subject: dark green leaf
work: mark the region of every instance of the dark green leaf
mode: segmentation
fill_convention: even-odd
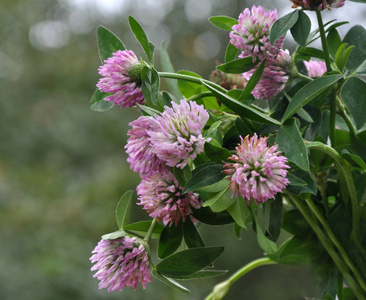
[[[223,225],[233,223],[234,221],[230,215],[230,214],[225,211],[217,213],[215,213],[208,207],[202,207],[199,209],[192,209],[192,216],[201,222],[210,225]]]
[[[167,51],[165,46],[165,42],[161,43],[160,52],[161,67],[163,72],[166,72],[175,73],[175,71],[170,59],[170,57]],[[177,80],[173,79],[166,79],[166,81],[172,93],[177,97],[181,99],[183,96],[180,91],[177,82]]]
[[[293,162],[299,167],[305,170],[309,171],[309,162],[306,148],[304,142],[297,125],[295,119],[290,119],[284,123],[281,127],[276,139],[276,143],[277,143],[280,151],[284,152],[289,161]]]
[[[239,101],[246,100],[249,96],[257,84],[261,77],[263,73],[266,63],[266,59],[264,59],[259,66],[255,71],[246,84],[244,89],[237,100]]]
[[[343,43],[347,43],[350,46],[355,46],[355,48],[352,52],[347,62],[346,66],[348,70],[352,70],[352,71],[356,69],[365,61],[366,57],[366,50],[365,46],[366,36],[366,30],[360,25],[356,25],[350,29],[343,40]]]
[[[337,30],[335,29],[331,29],[333,30],[330,30],[327,36],[327,39],[329,51],[331,55],[333,58],[334,59],[338,48],[339,48],[342,43],[341,38]]]
[[[192,178],[188,182],[184,188],[182,192],[183,194],[200,188],[206,186],[214,184],[222,179],[226,176],[223,172],[223,165],[211,162],[199,166],[192,172]]]
[[[366,3],[366,0],[351,0],[349,1],[360,3]]]
[[[152,222],[153,221],[141,221],[133,223],[123,226],[123,230],[128,233],[145,237],[145,236],[149,229]],[[158,223],[156,223],[151,236],[152,239],[156,239],[160,238],[161,232],[163,231],[164,227],[164,226]]]
[[[234,46],[234,45],[229,42],[225,52],[225,63],[227,63],[234,60],[237,57],[239,49]]]
[[[156,267],[157,271],[164,275],[171,276],[188,276],[201,270],[209,265],[217,259],[224,251],[224,247],[207,247],[203,248],[195,248],[184,250],[180,252],[174,254],[161,261]]]
[[[183,235],[182,222],[179,222],[177,226],[175,224],[171,224],[171,226],[167,225],[165,227],[160,236],[158,248],[158,257],[160,258],[164,258],[174,253],[179,247],[182,241]]]
[[[108,93],[106,93],[102,92],[97,88],[94,93],[90,101],[90,108],[95,111],[100,112],[102,112],[110,109],[114,106],[113,102],[107,101],[104,99],[108,96],[112,94]]]
[[[270,42],[272,45],[282,36],[295,25],[297,21],[299,16],[299,10],[295,10],[290,13],[282,17],[276,21],[273,25],[271,29],[270,38]]]
[[[219,28],[227,31],[231,31],[233,26],[237,24],[238,24],[238,20],[235,19],[231,17],[225,16],[213,16],[209,18],[209,21],[215,26]]]
[[[215,193],[220,192],[227,188],[229,184],[229,181],[225,178],[220,181],[208,186],[203,187],[197,190],[200,191],[211,193]]]
[[[157,279],[169,286],[174,288],[181,292],[186,293],[190,293],[190,290],[181,285],[171,278],[165,276],[154,269],[152,269],[152,275]]]
[[[268,201],[264,203],[264,215],[269,217],[264,220],[266,235],[268,234],[270,239],[275,242],[276,242],[280,234],[283,221],[283,202],[282,197],[280,193],[276,193],[275,200]]]
[[[205,247],[204,241],[203,241],[201,236],[196,227],[193,223],[191,219],[191,218],[188,217],[183,224],[183,233],[185,242],[189,249],[190,248]]]
[[[192,175],[189,167],[188,165],[182,169],[174,167],[173,169],[173,173],[178,182],[181,186],[185,186],[187,182],[191,177]]]
[[[290,181],[289,185],[294,186],[307,186],[307,183],[301,179],[291,174],[287,174],[286,178]]]
[[[356,124],[357,128],[361,128],[365,124],[366,120],[366,101],[362,101],[361,99],[364,99],[366,88],[366,83],[360,79],[355,77],[350,77],[344,84],[341,91],[341,95],[342,99],[347,107],[351,113]]]
[[[308,184],[305,186],[294,186],[290,185],[287,187],[288,191],[289,191],[294,194],[299,195],[306,193],[310,193],[314,195],[318,194],[317,193],[317,189],[316,185],[314,181],[308,172],[299,169],[292,173],[295,176],[306,182]]]
[[[126,49],[121,40],[113,33],[104,27],[103,26],[99,26],[97,36],[98,34],[98,50],[101,61],[102,62],[103,62],[110,57],[112,57],[112,54],[118,51],[119,50],[124,50]]]
[[[284,211],[284,216],[282,228],[293,235],[295,235],[303,231],[304,229],[309,228],[309,225],[302,215],[301,212],[296,209],[292,209],[294,210]]]
[[[153,68],[148,68],[150,67],[146,66],[142,69],[141,78],[142,76],[142,82],[141,87],[145,100],[148,105],[156,105],[158,100],[159,92],[159,88],[160,84],[158,72]]]
[[[299,55],[303,55],[318,58],[324,60],[324,52],[322,50],[315,48],[309,47],[305,47],[307,48],[304,48],[299,51]]]
[[[117,205],[116,211],[115,212],[117,224],[119,229],[122,230],[123,226],[129,223],[130,212],[131,208],[131,203],[133,195],[133,191],[129,190],[122,196]]]
[[[297,111],[308,103],[316,96],[343,77],[343,75],[331,75],[327,76],[318,78],[307,84],[296,93],[292,99],[282,119],[282,123],[288,119],[296,113]]]
[[[241,196],[237,196],[233,205],[228,208],[227,210],[235,221],[237,225],[245,229],[247,229],[247,227],[246,226],[251,215],[247,204],[245,199]]]
[[[349,151],[345,149],[342,152],[342,157],[346,159],[347,161],[353,165],[356,164],[360,169],[361,167],[361,171],[365,171],[366,169],[366,164],[362,158],[357,155],[347,152]]]
[[[184,280],[201,279],[219,276],[225,275],[228,271],[226,270],[216,270],[206,269],[208,270],[203,270],[192,274],[187,276],[170,276],[173,277],[175,279]]]
[[[129,22],[131,30],[142,47],[150,63],[151,62],[153,61],[153,51],[151,51],[153,47],[151,43],[150,44],[145,33],[143,29],[139,23],[131,16],[129,16]]]
[[[231,157],[231,153],[225,148],[220,147],[216,145],[214,145],[211,141],[207,143],[205,143],[204,148],[206,155],[213,161],[217,163],[222,163],[223,161],[227,161],[228,158]]]
[[[234,111],[244,118],[252,119],[252,120],[263,123],[270,124],[280,125],[280,123],[276,120],[263,113],[258,111],[251,107],[246,105],[231,97],[204,83],[207,88],[226,105],[226,106]]]
[[[334,299],[331,295],[327,294],[325,295],[320,299],[323,300],[334,300]]]
[[[310,32],[311,28],[311,22],[308,16],[301,10],[300,10],[298,15],[298,19],[297,21],[291,29],[291,33],[294,39],[300,46],[304,47],[306,46],[306,42]]]
[[[253,63],[253,61],[252,57],[244,57],[246,58],[241,58],[227,62],[227,63],[217,66],[217,69],[225,73],[238,74],[246,72],[250,70],[255,67],[258,63],[258,61],[257,61]]]
[[[205,136],[209,136],[221,125],[222,121],[217,121],[213,123],[207,131],[206,133],[205,131]]]

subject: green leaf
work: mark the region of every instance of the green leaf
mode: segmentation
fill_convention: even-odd
[[[233,205],[228,208],[227,210],[234,220],[235,220],[236,224],[242,228],[247,229],[247,222],[250,218],[250,212],[247,204],[245,199],[241,196],[237,196]]]
[[[351,0],[349,1],[360,3],[366,3],[366,0]]]
[[[218,196],[213,203],[210,204],[210,208],[215,212],[219,212],[223,211],[227,209],[235,202],[235,198],[231,197],[232,193],[232,191],[228,188],[220,192]],[[205,203],[210,202],[208,201],[204,203],[207,204]]]
[[[233,26],[237,24],[238,24],[238,20],[235,19],[231,17],[225,16],[213,16],[209,18],[209,21],[215,26],[219,28],[227,31],[231,31]]]
[[[173,277],[175,279],[184,280],[201,279],[208,278],[225,275],[228,271],[226,270],[216,270],[206,269],[192,274],[187,276],[170,276]]]
[[[116,239],[121,237],[126,236],[126,232],[125,232],[122,230],[118,231],[117,231],[107,234],[103,235],[102,238],[102,239],[107,240],[111,240]]]
[[[192,173],[192,178],[188,182],[184,188],[182,192],[183,194],[200,188],[206,186],[214,184],[222,179],[226,176],[223,172],[223,164],[219,164],[211,162],[198,166]]]
[[[204,150],[207,156],[213,161],[217,163],[222,163],[223,161],[227,161],[228,158],[231,157],[231,153],[225,148],[219,147],[221,146],[214,145],[212,141],[204,144]]]
[[[309,225],[302,215],[301,212],[296,209],[292,209],[294,210],[284,211],[284,216],[282,228],[289,233],[293,235],[295,235],[301,232],[305,229],[309,228]]]
[[[234,221],[230,215],[225,211],[217,213],[215,213],[208,207],[202,207],[199,209],[192,209],[192,216],[202,223],[210,225],[224,225],[229,224],[234,222]]]
[[[346,159],[349,163],[353,164],[355,163],[360,169],[361,167],[361,171],[365,171],[366,169],[366,164],[362,158],[357,155],[353,154],[348,152],[348,150],[344,149],[341,154],[342,154],[342,157]]]
[[[246,58],[241,58],[227,62],[216,67],[219,70],[225,73],[238,74],[246,72],[252,69],[257,65],[259,61],[257,61],[253,63],[253,61],[252,57],[244,57]]]
[[[255,121],[263,123],[270,124],[280,125],[280,123],[276,120],[261,112],[260,112],[249,106],[244,104],[222,92],[204,83],[205,86],[229,108],[239,114],[242,118],[246,118],[251,119]]]
[[[146,115],[151,116],[159,115],[161,114],[160,111],[159,111],[155,109],[144,105],[140,105],[138,102],[137,105]]]
[[[304,142],[297,125],[295,119],[290,119],[282,125],[276,139],[276,143],[277,143],[280,151],[284,152],[289,161],[293,162],[299,167],[305,170],[309,171],[309,162],[308,157],[307,150],[304,144]]]
[[[225,63],[227,63],[234,60],[237,56],[238,55],[239,49],[234,46],[234,45],[229,42],[225,52]]]
[[[141,221],[133,223],[123,226],[123,230],[128,233],[135,235],[140,235],[138,236],[144,237],[148,231],[152,222],[153,221]],[[156,239],[160,238],[160,237],[162,230],[163,232],[164,226],[158,223],[156,223],[151,236],[152,239]]]
[[[301,179],[291,174],[287,174],[286,178],[290,181],[289,185],[294,186],[307,186],[307,183]]]
[[[189,166],[187,165],[182,169],[174,167],[173,169],[173,173],[178,182],[181,186],[185,186],[187,182],[191,177],[192,175]]]
[[[309,47],[305,47],[307,48],[303,48],[297,53],[300,55],[304,56],[308,56],[318,58],[324,60],[324,52],[322,50],[315,48]]]
[[[158,72],[157,72],[154,67],[150,68],[146,65],[142,70],[141,76],[142,78],[142,82],[141,87],[146,103],[152,105],[156,106],[158,100],[159,94],[159,88],[160,84]]]
[[[122,230],[123,226],[129,223],[130,212],[131,208],[131,203],[133,195],[133,191],[129,190],[122,196],[117,205],[116,211],[115,212],[117,224],[119,229]]]
[[[110,109],[114,106],[113,102],[107,101],[104,99],[108,96],[112,94],[108,93],[102,92],[97,88],[92,96],[91,100],[90,101],[90,108],[95,111],[100,112],[106,111]]]
[[[293,175],[297,177],[306,182],[306,186],[297,186],[289,185],[287,188],[290,192],[296,195],[300,195],[305,193],[309,193],[315,195],[317,194],[317,189],[316,185],[314,181],[308,172],[298,169],[293,172]]]
[[[297,111],[311,101],[315,97],[332,85],[344,76],[342,75],[328,75],[330,76],[321,77],[314,80],[307,84],[303,87],[295,94],[286,110],[282,119],[282,122],[284,122],[294,115]]]
[[[265,220],[264,220],[266,235],[269,235],[269,237],[272,241],[276,242],[280,234],[283,221],[283,202],[282,197],[280,193],[277,193],[274,200],[269,201],[265,202],[263,206],[264,208],[264,212]]]
[[[171,276],[188,276],[201,270],[209,265],[217,259],[224,251],[224,247],[207,247],[203,248],[194,248],[181,251],[174,254],[166,258],[159,263],[156,267],[157,271],[164,275]]]
[[[175,71],[170,59],[170,57],[166,49],[165,42],[162,42],[160,49],[160,54],[161,68],[163,72],[166,72],[175,73]],[[174,95],[180,99],[184,97],[183,96],[180,91],[178,85],[177,80],[173,79],[170,79],[166,78],[166,81],[171,91]]]
[[[206,138],[208,136],[209,136],[221,125],[222,121],[217,121],[213,123],[210,127],[205,133]]]
[[[306,42],[308,38],[311,28],[311,22],[308,16],[301,9],[298,14],[298,19],[297,21],[291,29],[291,33],[294,39],[300,46],[304,47],[306,46]]]
[[[149,42],[145,33],[143,29],[139,23],[131,16],[129,16],[129,24],[132,31],[138,41],[142,47],[150,63],[152,63],[153,59],[153,45]]]
[[[165,284],[176,289],[181,292],[189,294],[190,292],[190,290],[189,290],[171,278],[165,276],[154,269],[152,269],[152,274],[155,278],[159,280]]]
[[[350,54],[351,52],[354,48],[354,46],[351,46],[347,48],[347,44],[343,43],[337,50],[335,57],[335,61],[338,68],[341,72],[343,72]]]
[[[365,61],[366,57],[365,40],[366,42],[366,30],[360,25],[356,25],[350,29],[346,35],[343,40],[343,43],[347,43],[350,46],[355,46],[355,47],[350,56],[348,60],[346,65],[347,69],[352,71],[356,69]]]
[[[158,257],[161,258],[165,258],[170,255],[174,253],[179,247],[181,244],[183,236],[183,233],[182,222],[179,222],[177,226],[174,224],[169,225],[169,224],[165,226],[164,230],[161,233],[158,246]]]
[[[366,83],[360,79],[355,77],[349,77],[343,85],[341,92],[341,96],[343,101],[351,113],[358,129],[362,127],[366,122],[366,101],[361,100],[364,99],[366,88]]]
[[[333,28],[333,29],[330,30],[327,36],[327,40],[329,51],[332,57],[335,58],[336,53],[338,48],[339,48],[342,43],[341,38],[337,30]]]
[[[202,85],[201,84],[188,81],[184,80],[178,80],[178,86],[180,91],[183,95],[184,97],[188,99],[189,98],[196,94],[198,90],[202,89]],[[184,71],[179,71],[178,74],[188,75],[191,76],[199,78],[203,78],[201,76],[193,72],[182,70]]]
[[[98,49],[99,55],[102,63],[107,59],[113,56],[111,55],[119,50],[124,50],[126,49],[121,40],[113,33],[109,30],[102,26],[99,26],[98,29],[97,35]]]
[[[270,36],[270,42],[272,45],[282,36],[295,25],[297,21],[299,16],[299,10],[295,10],[290,13],[282,17],[275,22],[272,26]]]
[[[205,247],[204,241],[203,241],[201,236],[196,227],[193,223],[191,219],[191,218],[188,217],[183,224],[183,234],[186,245],[190,248]]]
[[[246,84],[244,89],[237,100],[240,101],[246,100],[248,98],[260,79],[263,73],[266,63],[266,59],[263,60],[263,61],[255,71]]]
[[[261,227],[259,224],[260,223],[256,223],[257,234],[257,238],[258,244],[262,249],[264,251],[268,254],[271,254],[276,252],[277,251],[277,247],[276,243],[269,239],[265,236]]]
[[[360,75],[366,75],[366,59],[362,64],[358,66],[358,67],[354,72],[355,74]]]

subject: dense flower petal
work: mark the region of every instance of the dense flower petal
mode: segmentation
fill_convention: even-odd
[[[124,236],[120,238],[114,239],[101,240],[93,251],[94,255],[90,258],[91,262],[96,264],[90,269],[93,271],[97,271],[93,277],[100,279],[99,289],[108,288],[108,292],[116,290],[122,291],[125,286],[130,287],[132,286],[135,291],[140,281],[144,289],[147,282],[151,282],[149,256],[147,248],[148,246],[141,240],[135,237]]]
[[[138,199],[139,201],[138,205],[141,205],[149,213],[150,217],[162,220],[165,225],[170,224],[178,224],[180,220],[185,221],[188,215],[193,221],[194,219],[191,215],[191,208],[200,208],[202,204],[197,193],[191,192],[182,195],[182,188],[178,183],[174,176],[170,171],[163,174],[157,172],[155,173],[144,177],[137,188]]]
[[[148,132],[151,138],[151,142],[153,151],[161,160],[165,161],[168,166],[173,167],[183,168],[187,165],[189,158],[194,159],[197,155],[203,151],[204,143],[210,139],[202,137],[202,131],[209,118],[208,112],[200,105],[193,101],[188,102],[185,100],[181,100],[179,105],[173,101],[171,108],[166,106],[164,111],[161,116],[156,116],[156,127],[149,131]]]
[[[252,56],[254,62],[257,57],[261,60],[265,58],[277,55],[279,49],[282,48],[284,41],[284,35],[280,38],[272,45],[269,40],[271,27],[277,19],[277,11],[275,10],[266,13],[262,7],[253,5],[250,11],[247,7],[239,17],[238,24],[233,26],[230,35],[230,42],[239,49],[244,50],[240,57]]]
[[[311,60],[309,62],[305,61],[304,62],[305,66],[307,69],[309,77],[320,77],[327,71],[325,62],[323,61],[315,61]]]
[[[157,127],[156,122],[157,122],[153,117],[147,116],[142,116],[129,124],[132,128],[128,132],[129,137],[126,147],[126,153],[130,156],[126,159],[130,164],[131,169],[135,172],[141,173],[139,175],[144,175],[149,174],[156,171],[163,172],[168,169],[165,162],[158,158],[158,156],[153,152],[150,137],[147,132]]]
[[[100,66],[98,70],[100,75],[103,76],[98,82],[97,87],[103,92],[112,93],[112,95],[106,97],[105,100],[113,102],[115,106],[120,104],[121,108],[136,106],[136,103],[143,104],[145,103],[141,88],[141,78],[135,75],[145,64],[139,61],[133,51],[127,50],[119,50],[113,54],[113,56],[104,61],[104,65]]]
[[[224,165],[224,173],[229,175],[230,184],[229,186],[232,190],[232,198],[238,193],[247,200],[248,206],[252,198],[255,203],[264,202],[274,197],[276,193],[280,192],[289,182],[286,177],[289,166],[286,164],[287,158],[283,156],[277,150],[277,145],[270,147],[267,146],[267,138],[258,138],[255,133],[249,140],[249,136],[241,138],[241,142],[236,149],[236,153],[229,158],[233,163],[227,161]]]
[[[288,50],[279,50],[277,57],[268,58],[266,62],[265,68],[259,81],[255,87],[252,92],[253,96],[258,99],[268,100],[272,98],[278,94],[283,90],[291,75],[292,67],[292,62]],[[258,67],[258,66],[247,72],[243,73],[243,77],[248,81]]]

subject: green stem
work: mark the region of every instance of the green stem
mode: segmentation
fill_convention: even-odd
[[[159,77],[175,79],[178,79],[192,82],[200,84],[203,82],[220,91],[226,93],[227,91],[226,89],[217,84],[199,77],[190,76],[190,75],[181,74],[166,72],[159,72]]]
[[[329,127],[329,136],[331,143],[331,144],[334,148],[336,145],[336,114],[337,94],[337,88],[335,85],[332,89],[330,97],[330,108]]]
[[[206,300],[218,300],[223,299],[223,298],[229,290],[233,283],[234,284],[240,278],[254,269],[260,266],[275,264],[277,264],[277,262],[273,261],[270,259],[266,257],[258,259],[257,259],[251,262],[244,266],[232,275],[231,277],[224,281],[216,285],[215,286],[213,290],[205,299]]]
[[[327,69],[327,73],[331,71],[331,67],[330,56],[327,42],[325,33],[324,26],[322,19],[321,12],[317,10],[316,9],[316,13],[321,40],[324,56],[325,61]]]
[[[194,101],[205,97],[209,97],[211,96],[212,98],[212,93],[208,91],[200,93],[199,93],[192,96],[187,99],[189,101]]]
[[[153,219],[153,220],[148,230],[148,233],[147,231],[145,238],[144,236],[144,241],[149,242],[150,239],[153,232],[153,230],[157,222],[157,219]]]
[[[346,123],[348,127],[351,134],[351,135],[356,136],[357,132],[356,128],[355,127],[346,110],[345,106],[339,98],[338,96],[337,99],[337,105],[339,109],[339,113],[342,117]]]
[[[303,200],[297,198],[288,192],[285,192],[293,204],[294,204],[304,217],[317,236],[319,240],[332,259],[336,265],[338,269],[342,274],[348,283],[354,293],[358,299],[365,299],[365,294],[349,272],[348,266],[345,263],[339,256],[333,247],[333,245],[329,239],[324,233],[319,226],[317,222],[304,204]]]
[[[332,231],[330,227],[325,219],[314,203],[311,199],[312,198],[309,198],[305,200],[310,209],[321,224],[323,227],[326,233],[330,239],[336,247],[344,261],[348,266],[351,270],[356,278],[357,281],[364,291],[366,291],[366,284],[363,279],[357,268],[355,266],[351,260],[343,247],[337,238]]]
[[[313,81],[313,78],[307,76],[300,73],[299,73],[295,76],[301,79],[309,82]]]

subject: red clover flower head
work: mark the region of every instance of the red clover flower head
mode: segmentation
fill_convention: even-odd
[[[277,151],[277,145],[270,147],[267,146],[267,138],[258,138],[255,133],[253,137],[246,136],[245,139],[241,137],[241,142],[236,149],[236,153],[229,158],[233,163],[227,161],[224,165],[224,173],[231,176],[227,179],[231,181],[229,187],[232,191],[232,198],[238,193],[247,200],[248,206],[252,198],[255,203],[264,202],[274,197],[276,193],[280,192],[289,182],[286,177],[289,166],[286,164],[287,158],[280,155],[280,151]]]
[[[307,68],[309,78],[310,77],[320,77],[327,71],[325,62],[323,61],[318,61],[310,60],[309,62],[305,61],[304,62],[305,67]]]
[[[250,11],[247,7],[239,17],[238,24],[233,26],[230,35],[231,40],[230,41],[234,46],[243,51],[240,57],[253,56],[253,63],[257,57],[261,60],[267,57],[270,57],[277,54],[279,49],[282,48],[284,41],[284,35],[280,38],[272,45],[269,40],[271,27],[277,19],[277,10],[269,11],[267,14],[262,7],[253,5]]]
[[[283,90],[291,75],[293,69],[291,57],[289,54],[288,50],[279,50],[278,55],[267,59],[264,70],[260,79],[255,87],[252,92],[253,96],[258,99],[268,100],[274,97],[278,94]],[[243,73],[243,77],[248,81],[251,77],[259,65],[247,72]]]
[[[106,97],[105,100],[113,102],[115,105],[119,105],[123,108],[136,106],[136,104],[144,104],[145,102],[141,87],[141,70],[146,64],[144,61],[139,61],[133,51],[129,50],[119,50],[113,54],[113,56],[104,61],[104,65],[100,66],[98,70],[100,75],[103,76],[99,81],[97,85],[100,91],[113,94]]]
[[[142,116],[137,119],[129,124],[132,128],[126,133],[130,136],[125,147],[126,148],[126,152],[129,156],[126,161],[130,163],[131,169],[135,172],[140,173],[141,176],[148,174],[155,171],[164,172],[168,169],[165,162],[158,158],[158,156],[153,152],[152,147],[151,140],[148,131],[150,131],[158,125],[154,124],[157,122],[153,117],[147,116]]]
[[[345,0],[289,0],[294,3],[292,6],[292,8],[302,7],[305,10],[314,10],[312,11],[318,10],[320,11],[326,9],[331,10],[331,8],[338,8],[342,7],[345,3]]]
[[[93,251],[94,255],[90,258],[91,262],[96,264],[90,269],[93,271],[97,271],[93,277],[100,279],[99,289],[108,288],[108,292],[118,290],[122,291],[126,286],[130,287],[132,286],[135,291],[140,281],[141,281],[144,290],[147,282],[151,282],[149,255],[148,245],[140,239],[135,237],[124,236],[116,239],[102,239],[98,244]]]
[[[183,168],[187,165],[189,158],[194,159],[199,153],[203,152],[204,143],[211,139],[202,137],[202,131],[209,118],[209,115],[202,105],[199,105],[193,101],[188,102],[185,100],[181,100],[179,105],[172,101],[172,108],[165,106],[165,111],[159,116],[155,116],[156,126],[153,130],[148,131],[148,133],[151,138],[152,149],[159,159],[165,161],[168,166],[173,167]]]
[[[165,225],[169,223],[177,226],[180,220],[185,221],[188,215],[194,222],[196,220],[190,215],[192,207],[196,209],[200,208],[202,204],[198,194],[193,192],[182,194],[182,188],[178,183],[174,176],[170,171],[163,174],[157,172],[155,173],[144,177],[137,188],[138,200],[141,201],[137,204],[142,206],[149,213],[150,217],[162,220]]]

